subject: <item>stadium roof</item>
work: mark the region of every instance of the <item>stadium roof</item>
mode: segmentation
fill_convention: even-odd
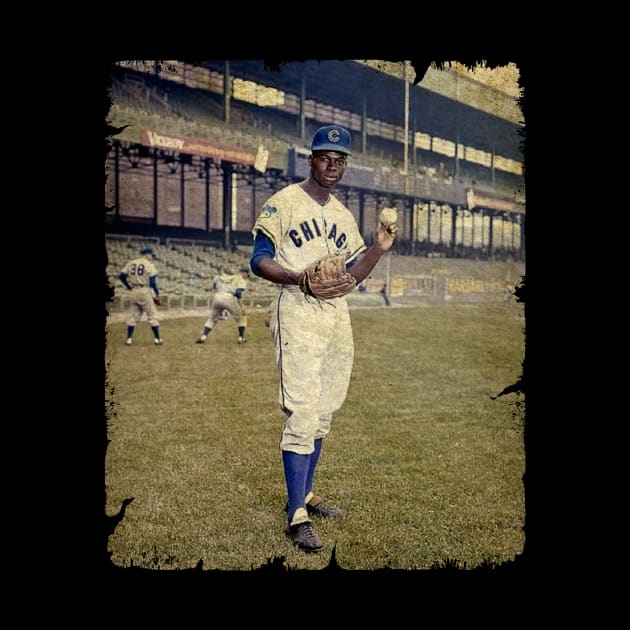
[[[367,117],[404,127],[405,108],[404,104],[405,92],[403,80],[356,61],[348,60],[315,60],[293,61],[281,64],[280,69],[266,66],[264,59],[252,60],[229,60],[230,73],[245,80],[257,82],[294,95],[299,96],[304,82],[306,98],[347,110],[360,115],[365,105]],[[522,160],[520,126],[505,119],[417,85],[410,85],[409,117],[410,129],[461,143],[483,150],[492,151],[516,160]],[[225,71],[225,59],[193,62],[221,73]]]

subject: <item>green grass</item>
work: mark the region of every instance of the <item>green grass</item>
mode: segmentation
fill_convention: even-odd
[[[280,557],[288,569],[322,569],[329,564],[334,545],[338,564],[345,570],[371,570],[381,568],[424,570],[450,561],[467,568],[513,560],[523,552],[525,508],[524,394],[512,393],[492,399],[520,378],[525,347],[523,306],[516,304],[438,305],[385,309],[352,309],[356,354],[347,401],[334,419],[331,435],[325,442],[316,479],[316,491],[328,502],[347,508],[350,517],[340,521],[315,521],[326,550],[310,556],[297,551],[283,535],[285,488],[278,445],[283,418],[277,403],[277,381],[272,343],[261,312],[251,314],[247,345],[238,346],[235,320],[221,321],[204,346],[195,344],[206,316],[162,320],[163,347],[154,347],[148,324],[139,324],[131,348],[124,345],[125,323],[107,325],[107,401],[111,405],[105,471],[108,516],[116,514],[125,498],[134,498],[108,544],[114,566],[162,569],[192,569],[203,559],[203,569],[252,570]]]

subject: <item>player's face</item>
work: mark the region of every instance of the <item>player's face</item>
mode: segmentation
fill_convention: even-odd
[[[311,170],[311,177],[323,187],[333,188],[342,178],[347,164],[347,156],[342,153],[334,151],[317,151],[309,158]]]

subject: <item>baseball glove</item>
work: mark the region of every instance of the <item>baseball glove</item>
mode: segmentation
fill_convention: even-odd
[[[305,268],[300,274],[298,281],[298,286],[306,296],[314,297],[318,300],[326,300],[344,296],[352,291],[356,285],[356,280],[346,269],[346,254],[341,252],[323,257]]]

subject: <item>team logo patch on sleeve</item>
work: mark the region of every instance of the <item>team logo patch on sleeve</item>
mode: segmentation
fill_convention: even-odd
[[[260,219],[269,218],[272,214],[277,212],[277,208],[276,208],[272,206],[266,206],[268,205],[264,206],[261,212]]]

